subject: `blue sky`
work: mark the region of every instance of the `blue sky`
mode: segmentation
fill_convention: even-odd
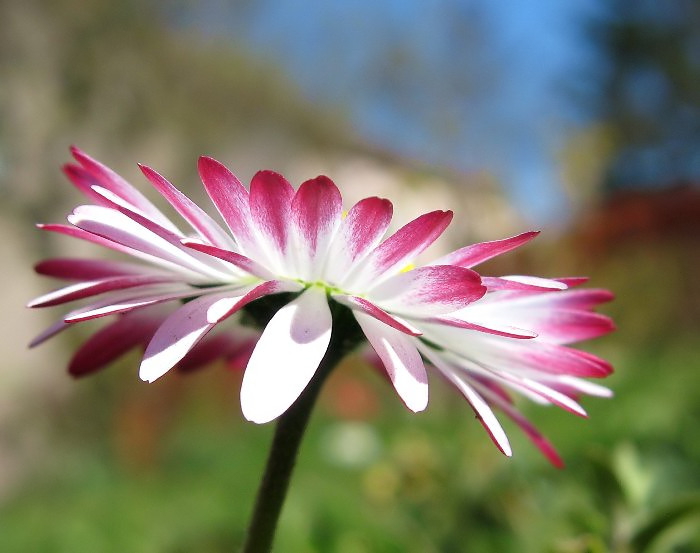
[[[460,1],[410,0],[313,0],[263,0],[229,4],[224,0],[208,0],[178,14],[178,24],[196,27],[206,34],[228,37],[234,44],[282,68],[310,99],[343,108],[360,134],[384,147],[430,162],[446,164],[468,171],[485,169],[494,173],[523,214],[534,222],[546,224],[566,217],[567,207],[554,158],[571,130],[586,124],[590,116],[585,99],[594,92],[604,70],[600,56],[585,35],[583,24],[587,18],[599,15],[601,3],[589,0],[538,0],[526,3],[507,0]]]

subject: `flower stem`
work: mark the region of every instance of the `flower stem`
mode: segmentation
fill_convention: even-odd
[[[327,351],[314,377],[299,398],[278,420],[262,481],[259,487],[254,509],[242,553],[267,553],[271,550],[276,527],[287,492],[301,441],[316,400],[326,378],[348,351],[357,343],[355,328],[348,328],[346,313],[334,310],[334,322],[333,335]],[[338,324],[342,321],[347,324]]]

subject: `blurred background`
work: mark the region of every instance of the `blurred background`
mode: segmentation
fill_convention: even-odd
[[[0,347],[0,550],[11,552],[233,552],[241,542],[273,428],[244,423],[237,400],[241,373],[219,363],[193,374],[172,374],[149,386],[138,380],[136,352],[91,378],[74,380],[64,371],[72,352],[100,323],[77,328],[33,351],[24,346],[60,313],[24,309],[25,302],[57,285],[32,275],[31,266],[45,256],[77,254],[74,242],[36,231],[34,222],[60,222],[81,199],[59,171],[73,142],[151,194],[135,163],[150,164],[207,207],[196,173],[196,157],[207,153],[227,164],[246,182],[260,167],[281,171],[294,183],[325,173],[338,183],[348,204],[370,194],[394,200],[397,226],[430,209],[454,209],[456,220],[431,255],[474,241],[494,239],[535,228],[545,231],[535,243],[482,269],[486,274],[591,275],[590,286],[612,288],[618,299],[603,310],[616,318],[619,332],[582,347],[612,360],[617,372],[605,382],[616,392],[614,400],[586,399],[587,422],[550,408],[522,406],[560,451],[568,468],[553,470],[509,421],[505,421],[516,455],[507,460],[494,448],[462,399],[435,380],[427,412],[410,415],[380,378],[352,357],[331,377],[309,429],[279,530],[276,550],[300,552],[693,552],[700,551],[700,290],[700,4],[693,0],[448,1],[148,0],[0,0],[0,210],[3,320]]]

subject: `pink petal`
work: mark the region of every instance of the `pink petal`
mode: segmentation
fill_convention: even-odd
[[[521,289],[537,291],[556,290],[563,290],[567,289],[567,285],[559,280],[537,277],[526,275],[510,275],[503,276],[498,279],[490,278],[490,282],[494,283],[498,280],[504,287],[500,289],[508,289],[517,290]],[[510,288],[505,285],[503,281],[509,282],[515,285]]]
[[[115,290],[119,290],[153,284],[169,282],[173,280],[171,276],[149,275],[138,275],[134,276],[129,276],[115,277],[106,279],[82,282],[65,287],[37,298],[28,303],[28,307],[32,308],[53,306]]]
[[[342,221],[338,232],[329,253],[329,259],[327,269],[331,281],[342,281],[354,263],[359,262],[365,255],[379,244],[391,221],[393,208],[389,200],[371,197],[362,200],[353,206]]]
[[[608,362],[589,353],[563,346],[549,344],[542,342],[528,341],[523,345],[523,341],[514,341],[508,344],[494,344],[493,349],[484,356],[489,360],[486,364],[505,369],[522,367],[534,372],[562,375],[567,374],[572,376],[601,378],[610,375],[613,369]]]
[[[251,256],[254,252],[248,251],[255,243],[255,239],[252,233],[248,192],[238,178],[222,164],[210,157],[203,156],[199,158],[198,167],[200,177],[210,197],[241,248]]]
[[[158,235],[119,211],[101,206],[78,206],[68,218],[69,222],[84,230],[143,253],[154,258],[159,258],[167,262],[169,267],[202,280],[202,273],[211,273],[211,268],[196,260],[181,248],[178,239],[177,244]]]
[[[110,249],[138,257],[142,257],[148,259],[153,259],[152,256],[148,255],[103,237],[73,226],[62,224],[37,224],[36,226],[40,229],[84,240]]]
[[[236,336],[222,332],[212,337],[212,332],[203,338],[200,342],[193,347],[177,365],[178,371],[191,372],[210,364],[219,359],[225,359],[236,364],[237,367],[245,367],[255,345],[257,338],[239,339],[238,334],[241,329],[236,329]],[[240,359],[245,359],[244,363],[240,364]]]
[[[430,245],[439,237],[449,224],[452,218],[452,211],[435,211],[423,215],[408,223],[370,252],[364,262],[358,268],[358,274],[353,273],[349,278],[359,289],[370,283],[374,283],[387,278],[405,266]]]
[[[420,349],[423,354],[465,397],[473,409],[478,419],[496,446],[508,457],[512,456],[512,450],[505,432],[489,406],[483,398],[467,383],[466,379],[457,374],[457,369],[453,368],[445,361],[431,348],[421,344]]]
[[[68,371],[73,377],[81,377],[96,372],[130,350],[141,345],[145,345],[155,331],[160,321],[158,318],[150,317],[123,316],[101,329],[90,337],[78,350],[70,361]]]
[[[429,323],[439,324],[470,330],[474,330],[490,334],[518,339],[531,339],[537,337],[537,333],[529,330],[515,327],[508,325],[501,325],[489,323],[479,324],[451,316],[440,316],[428,319]]]
[[[202,289],[180,284],[175,285],[152,285],[110,293],[107,297],[72,311],[64,317],[64,322],[72,324],[119,313],[123,313],[175,299],[184,299],[221,291],[222,287]]]
[[[474,244],[455,251],[431,263],[437,265],[453,265],[470,268],[492,258],[512,250],[528,242],[538,235],[540,231],[527,232],[505,239]]]
[[[174,232],[178,231],[167,218],[141,193],[119,175],[104,165],[89,156],[73,145],[70,149],[74,157],[92,176],[103,188],[109,190],[146,214],[162,226]]]
[[[421,267],[398,274],[371,288],[367,294],[373,301],[387,310],[412,316],[424,316],[448,313],[460,309],[481,298],[486,292],[486,288],[482,286],[480,276],[473,271],[459,267],[440,265]]]
[[[406,334],[413,336],[418,336],[422,334],[421,331],[412,326],[407,322],[400,318],[389,314],[371,302],[361,297],[340,294],[332,295],[334,300],[352,309],[361,311],[373,317],[379,321]]]
[[[408,408],[415,412],[424,410],[428,402],[428,384],[426,371],[413,339],[365,314],[354,310],[354,315],[367,338],[381,360],[396,391]]]
[[[523,281],[505,277],[501,278],[497,277],[482,276],[482,282],[487,288],[489,292],[494,291],[520,291],[541,292],[565,289],[565,285],[557,280],[549,279],[542,279]]]
[[[69,327],[70,325],[66,323],[61,319],[53,324],[43,331],[38,335],[29,343],[28,347],[33,348],[41,344]]]
[[[285,283],[273,281],[263,283],[254,287],[248,287],[238,290],[212,294],[198,298],[187,303],[167,318],[154,335],[146,350],[140,369],[140,379],[152,382],[167,372],[177,363],[216,325],[249,303],[265,295],[288,290]]]
[[[244,375],[241,391],[241,406],[245,418],[256,423],[269,422],[282,414],[296,401],[314,375],[327,350],[331,335],[332,319],[325,294],[322,290],[312,287],[277,312],[267,325],[253,352]]]
[[[532,313],[530,327],[537,331],[540,337],[545,340],[557,344],[568,344],[595,338],[609,333],[615,330],[615,326],[611,318],[601,314],[583,311],[557,309],[545,311],[541,314],[536,312]]]
[[[72,258],[54,258],[41,261],[35,265],[34,269],[39,274],[67,280],[95,280],[118,276],[141,274],[152,274],[156,273],[153,269],[139,265],[115,261]]]
[[[302,184],[294,196],[291,206],[291,217],[297,241],[297,247],[296,251],[301,277],[307,279],[316,278],[325,261],[325,257],[334,234],[341,221],[342,211],[342,199],[339,191],[333,181],[323,175]]]
[[[100,183],[93,177],[91,173],[79,165],[71,164],[67,164],[62,167],[64,173],[74,186],[89,199],[99,205],[104,205],[104,201],[98,194],[97,195],[91,187]]]
[[[182,217],[204,238],[214,245],[225,248],[229,248],[233,245],[232,241],[223,229],[204,211],[184,194],[158,173],[146,165],[139,165],[140,169],[157,190],[161,193]]]
[[[564,468],[564,463],[556,450],[548,440],[518,411],[510,404],[499,397],[490,394],[488,390],[481,391],[487,395],[489,400],[493,403],[518,425],[533,443],[556,468]]]
[[[267,254],[281,263],[287,250],[288,238],[288,232],[291,214],[291,203],[294,196],[294,191],[291,185],[279,174],[272,171],[260,171],[253,176],[250,187],[250,210],[253,223],[267,245]]]
[[[180,256],[183,264],[188,265],[195,271],[206,273],[216,278],[227,279],[230,275],[220,272],[223,268],[218,259],[212,259],[211,256],[203,255],[195,251],[188,250],[182,246],[183,235],[179,231],[173,232],[152,221],[148,217],[134,209],[109,191],[98,187],[94,187],[95,191],[107,201],[109,207],[125,215],[169,244],[173,248],[182,252]]]
[[[183,239],[181,242],[184,246],[225,261],[252,275],[268,280],[274,278],[272,274],[264,267],[255,261],[242,255],[227,249],[223,249],[213,246],[207,245],[192,239]]]

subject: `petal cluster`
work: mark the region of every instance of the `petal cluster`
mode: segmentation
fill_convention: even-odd
[[[37,271],[72,283],[32,301],[30,307],[46,307],[83,299],[84,304],[67,313],[35,343],[77,322],[121,313],[119,319],[96,334],[79,353],[74,374],[91,372],[89,359],[110,357],[102,353],[148,342],[140,369],[141,378],[151,382],[189,359],[209,359],[218,347],[230,357],[242,351],[250,353],[241,388],[241,404],[244,417],[260,424],[277,418],[294,403],[313,377],[328,348],[333,330],[332,304],[339,304],[349,309],[380,360],[399,397],[413,412],[423,410],[428,402],[427,364],[448,379],[467,399],[499,448],[510,456],[509,443],[491,408],[496,407],[515,420],[555,463],[559,462],[551,447],[514,408],[509,393],[514,391],[538,402],[555,404],[580,415],[585,414],[575,399],[580,394],[607,395],[608,391],[581,378],[605,376],[612,369],[602,360],[568,345],[612,331],[612,322],[591,309],[611,297],[606,291],[572,289],[577,279],[554,280],[523,276],[482,277],[471,267],[524,244],[538,233],[464,247],[426,266],[410,268],[413,261],[440,236],[453,218],[450,210],[426,213],[384,238],[392,218],[392,205],[387,199],[368,197],[344,212],[340,191],[329,178],[321,176],[304,182],[296,189],[281,175],[272,171],[257,172],[247,189],[227,167],[207,156],[198,160],[201,180],[227,228],[223,227],[152,168],[140,166],[146,178],[183,219],[176,225],[142,194],[105,166],[74,148],[76,163],[64,167],[69,180],[91,201],[70,213],[67,225],[40,225],[44,229],[83,239],[132,257],[139,262],[54,259],[37,264]],[[259,335],[224,345],[223,333],[209,334],[217,325],[262,297],[291,292],[293,298],[274,313]],[[157,318],[142,315],[154,306],[160,310]]]

